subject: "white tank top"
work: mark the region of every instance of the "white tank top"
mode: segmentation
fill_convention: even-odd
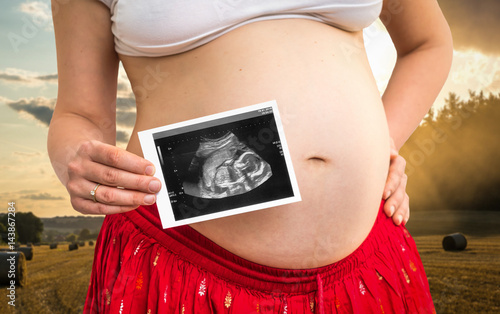
[[[110,8],[112,24],[112,29],[115,39],[115,48],[118,53],[131,56],[165,56],[184,52],[202,45],[238,27],[258,21],[289,18],[298,18],[314,20],[348,31],[359,31],[373,23],[380,14],[383,0],[147,0],[99,0]]]

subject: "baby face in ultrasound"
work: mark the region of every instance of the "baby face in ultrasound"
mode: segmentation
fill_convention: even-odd
[[[188,170],[189,176],[183,184],[185,193],[197,197],[212,199],[218,199],[241,194],[248,192],[259,186],[271,177],[272,173],[270,165],[252,150],[243,144],[233,133],[229,132],[222,137],[215,139],[209,139],[203,138]]]

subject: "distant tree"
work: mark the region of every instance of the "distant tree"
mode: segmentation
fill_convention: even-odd
[[[30,242],[35,243],[40,242],[43,230],[43,223],[40,218],[36,216],[31,212],[16,212],[15,221],[15,225],[16,231],[18,235],[18,241],[22,243]],[[8,218],[7,215],[3,215],[0,222],[6,226]]]
[[[4,224],[0,222],[0,243],[2,242],[7,243],[7,233],[8,233],[7,229]]]
[[[76,242],[77,236],[78,235],[76,235],[72,233],[73,234],[69,234],[66,238],[66,241],[69,242]]]
[[[500,210],[500,126],[500,94],[491,94],[487,97],[481,92],[469,92],[469,99],[463,100],[453,93],[449,94],[445,101],[445,106],[439,110],[431,111],[405,144],[400,152],[407,161],[407,173],[409,178],[407,190],[410,197],[410,208],[435,209],[451,209]]]
[[[78,239],[84,241],[84,240],[88,240],[90,237],[90,231],[87,229],[85,228],[80,231]]]

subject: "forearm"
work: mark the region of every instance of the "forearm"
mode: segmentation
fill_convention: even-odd
[[[452,54],[452,48],[450,44],[446,44],[427,48],[423,47],[398,58],[397,62],[388,85],[382,97],[391,136],[394,140],[398,151],[404,143],[419,124],[432,105],[440,91],[448,75],[451,64]]]
[[[110,121],[107,123],[103,118],[100,123],[96,123],[82,116],[71,113],[55,113],[50,124],[47,144],[49,157],[56,173],[61,182],[66,186],[68,179],[68,164],[76,154],[82,143],[87,142],[92,140],[96,140],[110,144],[115,144],[115,139],[116,133],[114,121]]]

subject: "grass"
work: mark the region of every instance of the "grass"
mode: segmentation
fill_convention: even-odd
[[[443,236],[433,232],[429,235],[422,234],[414,236],[427,273],[434,302],[438,313],[500,313],[500,235],[484,234],[476,235],[466,234],[468,245],[466,250],[461,252],[445,252],[442,248],[441,243]],[[15,309],[7,304],[6,290],[0,294],[0,313],[81,313],[89,282],[93,256],[93,247],[85,246],[75,251],[68,251],[68,246],[60,244],[58,249],[50,250],[48,246],[33,247],[34,253],[33,260],[27,262],[28,272],[28,283],[26,287],[16,289],[16,305]],[[453,228],[449,226],[450,230],[459,231]]]
[[[92,265],[94,246],[90,247],[87,242],[85,246],[81,247],[77,250],[69,251],[67,244],[59,244],[57,249],[50,250],[48,246],[41,246],[33,247],[34,252],[32,261],[27,261],[27,268],[28,282],[26,286],[22,288],[17,287],[15,307],[8,305],[7,293],[0,293],[0,313],[82,313],[86,294],[90,278],[90,273]],[[2,287],[2,291],[6,292],[6,287]]]
[[[443,250],[441,244],[442,236],[433,235],[429,236],[414,236],[427,274],[430,287],[437,313],[500,313],[500,235],[483,237],[475,236],[467,236],[468,244],[466,250],[459,252],[447,252]]]

